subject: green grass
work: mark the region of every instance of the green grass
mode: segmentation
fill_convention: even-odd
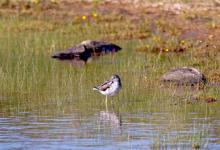
[[[112,32],[118,33],[123,32],[129,32],[130,25],[126,23],[123,27],[124,20],[107,23],[80,23],[54,24],[52,20],[41,20],[29,18],[17,17],[1,17],[0,31],[2,36],[0,41],[1,45],[0,58],[0,70],[1,78],[0,82],[2,95],[8,97],[26,96],[30,99],[42,99],[42,105],[49,100],[58,101],[76,99],[81,103],[86,105],[91,102],[88,99],[96,100],[98,104],[102,98],[103,97],[91,90],[94,85],[103,81],[111,76],[112,74],[117,73],[122,76],[123,84],[123,89],[118,99],[130,101],[135,101],[139,99],[143,100],[147,97],[146,102],[151,103],[156,102],[147,99],[153,99],[157,101],[167,96],[166,102],[170,103],[170,95],[157,89],[160,84],[159,79],[162,74],[171,68],[182,66],[194,66],[194,64],[198,64],[200,60],[205,58],[195,58],[193,53],[194,47],[189,48],[186,52],[181,53],[169,52],[155,53],[150,52],[145,53],[137,52],[136,49],[145,43],[152,45],[151,41],[156,35],[151,32],[149,38],[141,40],[137,39],[123,40],[111,40],[123,47],[123,50],[112,57],[106,56],[92,62],[83,68],[73,67],[70,63],[59,62],[50,58],[54,52],[69,48],[83,40],[90,39],[105,39]],[[219,97],[219,91],[210,89],[207,96]],[[216,66],[218,68],[219,64],[216,57],[214,61],[207,59],[211,66]],[[139,26],[144,32],[150,32],[149,30],[145,31],[144,28],[149,28],[145,22]],[[205,66],[201,64],[197,67],[203,71],[210,66]],[[163,43],[160,39],[158,46],[163,47]],[[160,37],[162,33],[158,32],[156,36]],[[170,38],[171,42],[174,39]],[[109,26],[112,28],[110,31]],[[37,26],[34,24],[37,22]]]
[[[113,74],[118,73],[122,78],[123,88],[119,95],[109,99],[114,99],[114,111],[122,113],[148,113],[167,112],[169,117],[167,120],[170,126],[170,130],[160,132],[159,139],[155,138],[155,148],[166,147],[166,143],[177,143],[190,138],[191,143],[198,143],[205,144],[200,138],[207,135],[206,130],[203,126],[201,133],[188,137],[173,137],[171,132],[174,128],[177,131],[186,128],[183,124],[187,122],[190,117],[189,113],[195,111],[205,117],[218,115],[219,103],[208,104],[203,101],[193,104],[189,104],[194,94],[197,96],[212,97],[220,98],[219,88],[207,88],[202,91],[195,93],[186,88],[181,96],[175,93],[176,88],[169,87],[164,89],[159,81],[161,75],[169,69],[182,66],[194,66],[206,72],[211,68],[219,69],[219,56],[195,57],[198,48],[197,41],[188,41],[190,45],[185,52],[179,53],[174,51],[179,45],[181,40],[178,33],[175,28],[168,28],[168,38],[163,38],[162,28],[165,28],[166,23],[157,23],[158,31],[155,33],[150,30],[150,23],[146,21],[137,25],[131,24],[124,18],[117,18],[113,21],[108,22],[100,20],[95,20],[91,22],[86,22],[81,20],[77,20],[67,23],[61,23],[48,19],[38,19],[30,17],[15,17],[0,17],[0,91],[0,108],[5,116],[18,115],[22,112],[31,112],[40,115],[47,115],[58,116],[72,113],[78,108],[83,115],[90,115],[101,109],[105,109],[103,98],[105,97],[91,90],[93,86],[106,80]],[[82,41],[88,39],[102,39],[109,40],[121,46],[123,50],[113,56],[104,56],[94,61],[82,68],[76,67],[68,63],[56,61],[49,57],[54,53],[69,48]],[[154,51],[154,46],[171,49],[171,51],[166,52]],[[150,48],[145,49],[141,52],[136,51],[139,47],[143,47],[147,44]],[[146,120],[152,123],[157,123],[157,121],[151,120]],[[144,39],[138,37],[144,34]],[[130,122],[135,122],[138,120],[130,120]],[[204,64],[199,63],[204,60]]]

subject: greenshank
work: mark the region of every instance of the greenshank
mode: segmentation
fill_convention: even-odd
[[[105,81],[105,82],[100,85],[93,88],[93,90],[97,90],[98,91],[102,94],[106,96],[106,108],[107,106],[107,96],[113,96],[117,94],[118,92],[119,94],[119,92],[122,87],[121,80],[119,76],[120,75],[113,75],[110,80]]]

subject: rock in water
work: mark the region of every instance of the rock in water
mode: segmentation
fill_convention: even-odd
[[[82,60],[86,62],[88,59],[94,56],[98,56],[102,55],[116,52],[121,50],[121,47],[118,46],[114,44],[101,41],[96,41],[86,40],[88,41],[84,41],[72,48],[66,50],[66,52],[61,52],[56,54],[52,56],[52,58],[56,58],[62,60],[74,60],[72,59],[78,60]]]
[[[178,85],[191,85],[200,84],[204,84],[208,81],[207,80],[203,73],[202,73],[198,70],[194,68],[190,67],[181,67],[183,68],[179,68],[171,70],[164,74],[161,78],[162,81],[167,82],[174,83]]]

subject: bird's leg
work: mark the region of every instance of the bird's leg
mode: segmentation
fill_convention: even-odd
[[[105,102],[106,104],[106,112],[107,110],[107,94],[106,96]]]
[[[112,99],[111,98],[111,104],[114,111],[114,103]]]

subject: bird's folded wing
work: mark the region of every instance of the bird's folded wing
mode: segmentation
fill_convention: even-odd
[[[105,91],[106,90],[112,85],[113,81],[107,81],[105,82],[98,87],[100,89],[98,90]]]

